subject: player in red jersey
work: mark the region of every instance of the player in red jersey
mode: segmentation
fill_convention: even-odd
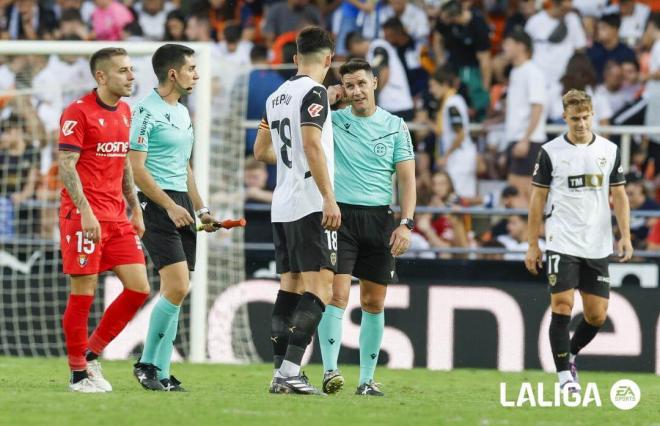
[[[105,48],[94,53],[90,60],[91,71],[97,83],[97,88],[68,106],[62,115],[59,143],[59,169],[64,188],[61,193],[60,222],[61,248],[64,273],[71,276],[71,291],[63,319],[63,324],[69,364],[72,374],[69,388],[73,391],[89,393],[112,391],[111,385],[102,375],[97,358],[103,350],[123,329],[149,296],[149,286],[140,238],[144,231],[142,214],[135,191],[132,169],[126,157],[129,147],[130,107],[119,98],[131,95],[134,79],[133,68],[125,50],[120,48]],[[124,286],[124,290],[107,309],[93,334],[88,338],[88,318],[98,280],[98,273],[112,269]],[[130,222],[126,212],[126,200],[131,209]]]

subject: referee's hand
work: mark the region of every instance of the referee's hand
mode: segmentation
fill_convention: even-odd
[[[542,253],[538,244],[531,244],[528,249],[525,259],[525,265],[528,271],[534,275],[538,275],[539,270],[543,269]],[[538,270],[536,269],[538,265]]]
[[[411,231],[404,225],[400,225],[392,232],[390,240],[391,254],[395,257],[403,255],[408,249],[410,245],[410,235]]]
[[[330,200],[324,199],[323,204],[323,211],[322,224],[323,228],[327,230],[334,231],[338,230],[341,224],[341,213],[339,207],[334,199]]]
[[[173,222],[177,228],[186,226],[196,223],[192,217],[186,209],[180,205],[174,204],[174,206],[166,210],[169,217]]]
[[[213,225],[218,222],[218,220],[209,214],[205,212],[200,218],[201,223],[204,224],[204,231],[207,232],[215,232],[219,230],[220,228]]]

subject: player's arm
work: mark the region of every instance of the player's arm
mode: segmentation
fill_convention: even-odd
[[[149,137],[153,124],[152,117],[146,108],[139,107],[132,120],[131,126],[129,160],[134,176],[135,183],[142,192],[151,200],[167,211],[168,215],[173,222],[178,227],[194,224],[194,220],[185,208],[176,204],[157,184],[148,170],[145,165],[148,153]]]
[[[528,215],[528,238],[529,248],[526,255],[525,262],[526,268],[535,275],[538,274],[537,266],[542,269],[542,253],[539,244],[539,239],[543,218],[543,214],[549,192],[552,179],[552,162],[548,154],[545,149],[541,148],[535,166],[532,178],[532,190]]]
[[[276,164],[277,158],[272,146],[272,142],[270,130],[265,112],[258,129],[257,135],[253,149],[255,159],[263,162],[267,164]]]
[[[631,241],[630,222],[630,207],[628,198],[625,189],[625,179],[621,162],[619,149],[617,147],[616,159],[610,177],[610,189],[612,197],[612,202],[617,223],[621,237],[617,244],[620,258],[620,262],[626,262],[632,257],[633,249]]]
[[[463,122],[462,117],[460,113],[457,108],[452,106],[449,110],[450,123],[449,123],[454,131],[455,135],[451,145],[439,162],[442,167],[446,167],[446,162],[449,156],[454,152],[459,149],[461,145],[465,139],[465,130],[463,127]]]
[[[378,78],[378,90],[380,90],[387,85],[389,78],[389,57],[388,53],[386,49],[382,47],[377,47],[374,51],[372,60],[370,61],[373,68],[375,74]]]
[[[187,171],[187,183],[188,193],[193,204],[193,207],[195,211],[205,208],[208,210],[205,205],[197,188],[192,168],[190,164],[188,164]],[[219,228],[214,227],[213,224],[219,221],[211,215],[210,211],[207,211],[199,216],[201,223],[205,224],[204,230],[207,232],[216,232]]]
[[[341,213],[336,202],[331,180],[329,176],[326,159],[322,144],[322,128],[329,112],[327,94],[325,88],[319,87],[313,87],[305,97],[301,105],[301,131],[303,148],[311,174],[323,198],[323,216],[322,223],[323,227],[329,230],[337,230],[341,223]]]
[[[124,166],[122,184],[122,189],[123,195],[129,205],[131,212],[131,222],[137,234],[141,237],[143,236],[145,229],[141,210],[135,189],[135,182],[130,161],[124,161]]]

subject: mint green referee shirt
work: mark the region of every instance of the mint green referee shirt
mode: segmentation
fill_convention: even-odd
[[[151,94],[138,103],[134,108],[130,134],[130,150],[147,152],[145,166],[161,189],[183,192],[187,192],[187,169],[192,151],[194,136],[191,119],[187,108],[180,103],[173,105],[169,104],[162,99],[155,89]]]
[[[415,159],[409,130],[402,118],[393,115],[378,107],[373,115],[366,117],[355,116],[348,107],[331,113],[335,151],[335,175],[334,180],[336,201],[342,203],[369,206],[385,206],[393,203],[392,176],[396,170],[396,164],[402,161]]]

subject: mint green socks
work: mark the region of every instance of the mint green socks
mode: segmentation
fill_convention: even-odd
[[[170,372],[171,358],[178,329],[179,313],[177,312],[165,334],[158,349],[156,359],[154,364],[159,368],[158,375],[159,380],[165,379],[170,377]]]
[[[178,322],[180,307],[171,303],[165,298],[160,296],[158,301],[154,307],[151,315],[147,334],[143,352],[140,359],[140,363],[153,364],[161,366],[157,364],[160,360],[160,356],[161,347],[166,346],[171,346],[173,340],[176,335],[176,324],[172,324],[176,320]],[[168,332],[173,329],[171,337]],[[172,348],[169,348],[169,352],[171,356]],[[169,357],[167,364],[169,368]],[[160,343],[168,343],[163,345]]]
[[[384,328],[384,312],[373,314],[362,310],[362,315],[359,340],[360,352],[360,374],[359,385],[373,380],[374,372],[376,367],[381,346]]]
[[[344,309],[328,304],[317,329],[320,347],[321,348],[324,371],[334,370],[337,369],[337,362],[341,345],[342,333],[342,321]]]

